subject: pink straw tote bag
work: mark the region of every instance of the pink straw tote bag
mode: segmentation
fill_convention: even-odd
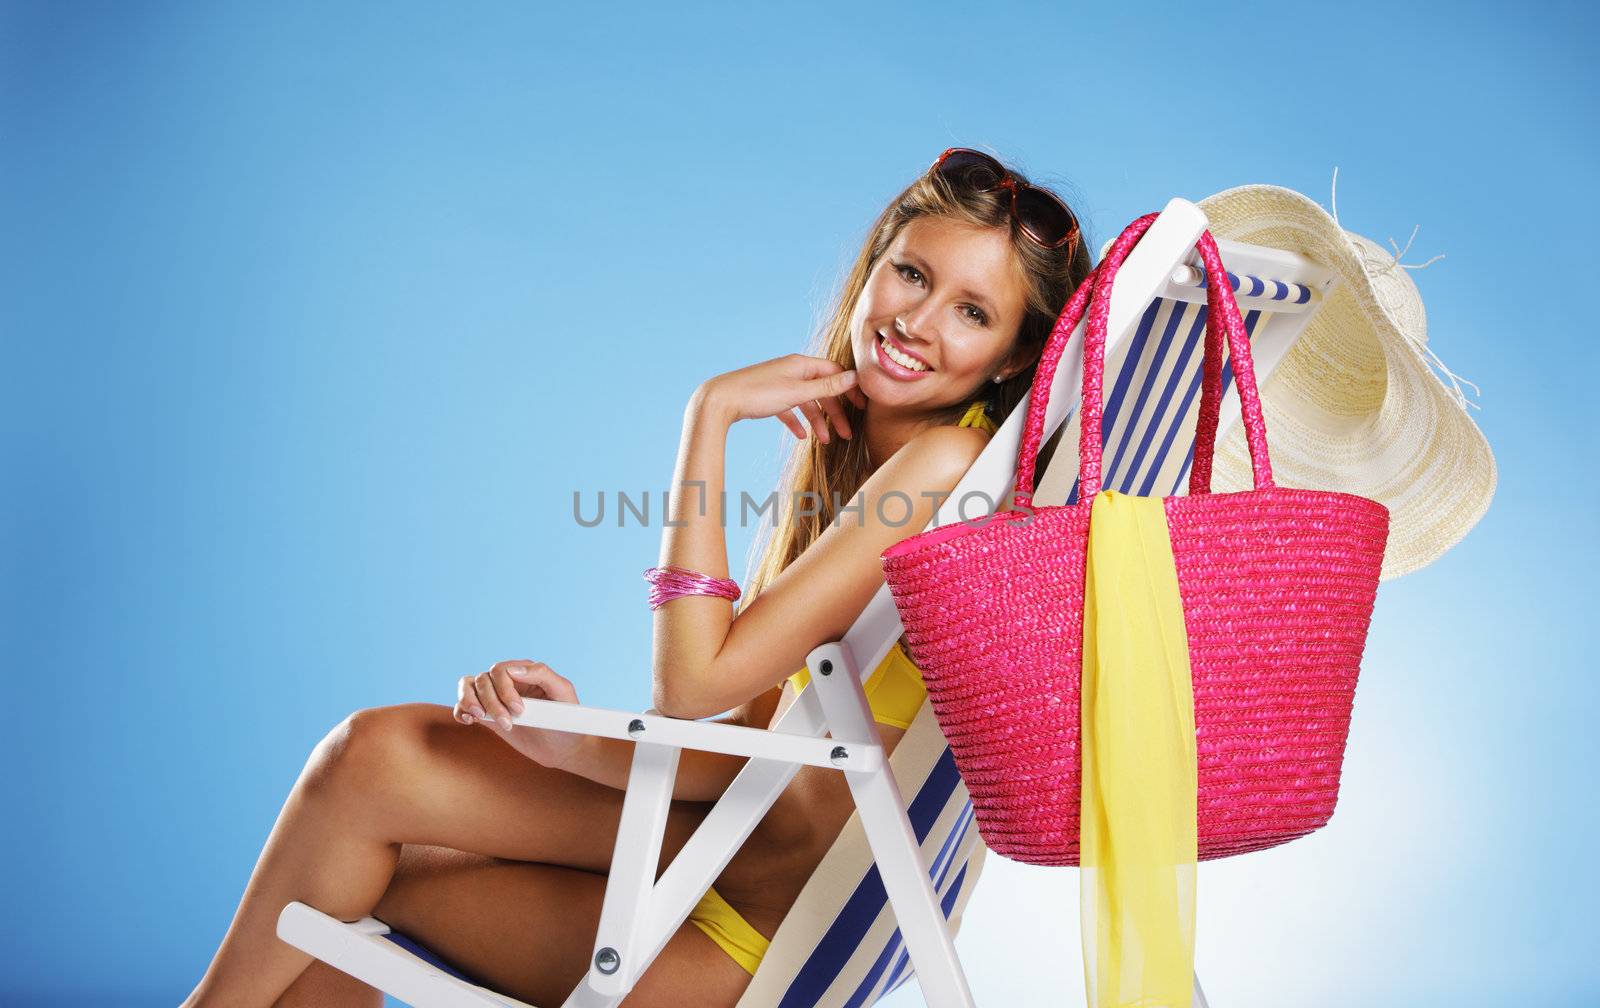
[[[1208,315],[1199,412],[1188,495],[1164,498],[1189,647],[1197,747],[1198,854],[1201,861],[1276,846],[1323,826],[1334,811],[1355,688],[1390,524],[1386,506],[1355,494],[1274,486],[1247,333],[1228,283],[1208,282]],[[1100,488],[1103,360],[1112,284],[1118,267],[1158,215],[1149,213],[1130,224],[1061,312],[1036,370],[1017,464],[1014,508],[911,536],[882,553],[883,569],[933,708],[970,795],[986,847],[1015,861],[1046,865],[1079,864],[1080,718],[1085,560],[1091,506]],[[1079,501],[1062,507],[1032,507],[1034,469],[1052,380],[1064,348],[1092,296],[1083,352]],[[1212,494],[1210,475],[1220,402],[1225,331],[1253,465],[1254,490]],[[1196,242],[1209,279],[1227,276],[1214,240],[1208,231]]]

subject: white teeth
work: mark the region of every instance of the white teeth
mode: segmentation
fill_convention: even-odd
[[[922,362],[899,351],[889,342],[887,338],[880,335],[880,341],[885,353],[889,358],[907,369],[917,371],[928,371],[928,366]]]

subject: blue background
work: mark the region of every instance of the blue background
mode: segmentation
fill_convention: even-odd
[[[11,714],[5,736],[2,1002],[171,1006],[196,982],[222,935],[283,799],[316,741],[350,710],[411,700],[453,701],[455,679],[505,657],[541,658],[576,682],[584,703],[647,708],[649,623],[639,571],[655,561],[660,528],[575,525],[571,492],[663,490],[688,393],[710,375],[801,348],[875,212],[946,145],[985,145],[1077,201],[1094,247],[1137,214],[1246,182],[1276,182],[1326,202],[1334,165],[1344,226],[1384,242],[1423,226],[1407,262],[1448,255],[1417,273],[1437,353],[1483,389],[1477,419],[1499,458],[1494,505],[1468,538],[1429,568],[1381,586],[1358,697],[1338,814],[1326,829],[1282,848],[1201,868],[1198,966],[1214,1005],[1582,1005],[1600,1000],[1594,959],[1596,692],[1588,651],[1595,544],[1593,266],[1596,83],[1589,7],[1411,4],[1060,7],[923,3],[763,14],[740,6],[272,5],[5,4],[0,29],[0,311],[4,498],[3,667]],[[957,941],[980,1005],[1082,1003],[1075,875],[992,858]],[[733,430],[728,485],[765,494],[789,435],[769,420]],[[753,529],[732,529],[729,556],[739,577]],[[886,1004],[921,1004],[913,983]]]

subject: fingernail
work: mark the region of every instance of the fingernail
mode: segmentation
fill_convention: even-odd
[[[520,702],[515,702],[512,708],[512,714],[519,715],[524,711],[524,705]]]
[[[498,719],[503,729],[509,731],[513,727],[510,718],[502,716]]]

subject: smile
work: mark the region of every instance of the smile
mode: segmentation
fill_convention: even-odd
[[[930,373],[932,369],[926,362],[900,347],[885,334],[880,332],[876,341],[877,357],[880,364],[888,375],[903,380],[913,380]]]

